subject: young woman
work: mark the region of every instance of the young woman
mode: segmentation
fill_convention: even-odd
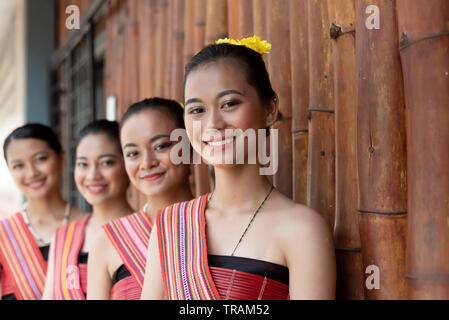
[[[176,143],[170,140],[170,134],[174,129],[184,128],[183,115],[183,110],[180,104],[172,100],[153,98],[144,100],[131,106],[124,115],[121,122],[121,140],[125,161],[126,170],[133,185],[147,197],[147,203],[142,210],[130,216],[115,220],[104,226],[105,233],[101,235],[90,255],[88,275],[88,299],[110,299],[131,300],[140,299],[146,263],[145,257],[152,227],[157,211],[171,204],[189,200],[193,198],[189,185],[189,166],[185,164],[174,165],[170,158],[170,152]]]
[[[155,223],[155,235],[150,239],[148,259],[161,262],[148,265],[141,299],[283,299],[333,299],[335,288],[335,260],[332,236],[328,225],[320,215],[308,207],[295,203],[275,189],[264,175],[260,175],[260,164],[251,164],[247,161],[249,154],[246,150],[244,164],[223,164],[222,154],[242,143],[243,137],[242,131],[264,129],[273,125],[278,115],[278,99],[271,86],[261,53],[243,45],[222,43],[208,46],[196,55],[186,66],[184,87],[185,101],[185,123],[187,132],[194,149],[215,168],[215,189],[211,195],[207,194],[192,201],[170,206],[159,213]],[[255,37],[246,42],[255,44],[255,48],[264,46]]]
[[[83,218],[86,214],[71,206],[63,198],[61,193],[62,175],[62,170],[65,164],[64,153],[56,135],[49,127],[39,124],[28,124],[16,129],[8,135],[3,146],[4,156],[11,174],[17,186],[26,197],[27,201],[21,212],[0,221],[0,269],[1,298],[7,300],[36,300],[41,299],[44,288],[49,246],[50,241],[56,229],[62,225]]]
[[[80,193],[93,208],[92,214],[79,221],[60,228],[56,232],[50,250],[49,265],[44,293],[44,299],[64,300],[82,300],[86,299],[87,283],[87,258],[96,239],[102,231],[101,226],[112,220],[131,214],[132,210],[127,201],[126,192],[129,184],[129,180],[124,167],[123,157],[120,146],[118,123],[105,120],[99,120],[88,125],[81,131],[76,150],[76,166],[74,172],[75,182]]]

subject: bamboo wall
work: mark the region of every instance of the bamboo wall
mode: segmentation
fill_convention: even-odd
[[[449,298],[449,24],[449,3],[445,0],[427,0],[424,5],[418,0],[132,0],[111,0],[106,21],[107,41],[105,83],[105,96],[117,95],[119,114],[123,113],[130,104],[145,97],[157,96],[182,100],[183,65],[202,47],[220,37],[230,36],[237,38],[256,34],[273,44],[272,52],[264,57],[275,90],[279,94],[282,117],[275,127],[279,130],[279,171],[273,178],[275,185],[288,196],[315,209],[325,217],[334,232],[338,270],[337,299],[366,299]],[[199,166],[194,169],[194,183],[197,196],[209,190],[208,167]],[[380,268],[380,289],[370,289],[365,286],[366,268],[372,264]],[[380,29],[367,29],[366,22],[372,13],[365,11],[370,4],[379,7]],[[139,205],[145,200],[135,195],[135,205]]]

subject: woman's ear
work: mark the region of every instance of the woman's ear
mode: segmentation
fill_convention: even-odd
[[[270,101],[270,102],[267,107],[266,112],[266,125],[267,127],[271,127],[278,120],[279,110],[279,99],[277,94],[275,94],[275,95]]]

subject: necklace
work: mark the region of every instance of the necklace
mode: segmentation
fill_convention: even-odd
[[[273,186],[272,184],[270,190],[264,199],[254,213],[246,228],[240,238],[231,254],[231,256],[234,256],[236,250],[239,245],[243,239],[252,223],[254,219],[266,201],[271,194],[274,188],[274,184]],[[208,202],[212,199],[212,195],[214,194],[211,194],[208,199]],[[207,208],[207,203],[206,206]]]
[[[32,234],[37,241],[39,245],[46,245],[50,243],[50,241],[46,241],[46,240],[39,236],[32,226],[27,215],[27,203],[25,203],[22,210],[22,213],[26,224]],[[71,206],[68,202],[65,208],[65,211],[63,219],[61,226],[66,224],[68,223],[71,210],[70,211]]]
[[[145,204],[142,210],[143,210],[143,212],[147,213],[147,209],[149,205],[149,202],[145,203]]]

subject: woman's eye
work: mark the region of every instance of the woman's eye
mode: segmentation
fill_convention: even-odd
[[[87,163],[81,162],[80,162],[75,165],[79,168],[83,168],[87,167]]]
[[[188,110],[190,111],[187,113],[192,114],[197,114],[202,112],[205,110],[201,107],[194,107]]]
[[[155,147],[155,150],[162,150],[168,148],[173,144],[169,142],[164,143],[160,144]]]
[[[230,102],[225,102],[227,103],[223,104],[222,108],[229,108],[234,106],[238,104],[238,102],[236,101],[228,101]]]
[[[48,158],[44,156],[40,157],[36,160],[39,162],[43,162],[47,160]]]
[[[126,152],[126,157],[128,158],[132,158],[137,156],[138,154],[138,152],[136,151],[131,151],[127,153]]]
[[[105,167],[107,167],[111,166],[115,164],[115,161],[111,160],[106,160],[102,162],[101,161],[101,165]]]
[[[15,170],[24,168],[23,167],[23,165],[21,164],[15,164],[15,166],[14,164],[12,168]]]

